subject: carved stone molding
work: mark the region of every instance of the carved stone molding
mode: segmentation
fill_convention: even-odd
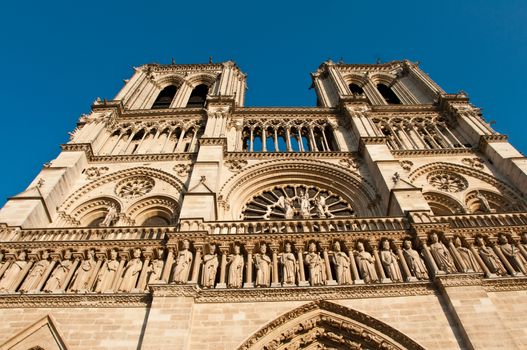
[[[231,160],[226,160],[225,163],[229,169],[231,171],[235,173],[236,173],[242,170],[242,168],[246,166],[248,163],[247,161],[243,159],[239,160],[233,159],[229,159]]]
[[[431,283],[427,282],[380,284],[341,286],[313,287],[256,288],[224,289],[202,289],[197,285],[154,284],[149,286],[154,296],[190,297],[194,298],[196,303],[221,303],[244,302],[283,301],[306,301],[328,299],[328,300],[351,299],[382,297],[412,296],[423,295],[432,295],[436,293]]]
[[[99,177],[105,173],[109,170],[109,168],[105,166],[101,167],[90,167],[86,169],[85,170],[84,172],[87,179],[91,180],[95,179]]]
[[[189,164],[179,163],[181,164],[176,164],[173,168],[173,169],[177,174],[180,177],[186,177],[187,175],[190,171],[193,165]]]
[[[349,157],[356,158],[357,154],[353,152],[313,152],[308,152],[228,152],[225,159],[229,160],[238,159],[278,159],[282,160],[297,159],[336,159],[345,157]]]
[[[483,285],[483,273],[473,273],[469,274],[455,274],[439,275],[435,277],[435,282],[441,287],[458,287],[479,285]]]
[[[136,293],[132,294],[117,293],[111,294],[74,294],[70,293],[66,294],[23,294],[15,293],[13,294],[0,294],[0,308],[59,308],[70,307],[81,308],[85,307],[96,308],[121,307],[139,307],[143,308],[150,305],[152,297],[151,294],[140,294]]]
[[[508,278],[501,278],[487,279],[483,280],[483,285],[484,289],[488,292],[496,292],[513,291],[517,291],[521,290],[523,291],[527,291],[527,277],[512,277]]]

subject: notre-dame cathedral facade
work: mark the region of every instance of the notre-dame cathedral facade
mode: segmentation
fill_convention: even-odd
[[[83,114],[57,158],[46,164],[25,191],[10,198],[0,212],[0,349],[94,349],[226,349],[258,350],[329,349],[526,349],[527,341],[527,160],[503,136],[492,129],[464,92],[448,94],[415,64],[407,60],[380,64],[347,64],[324,62],[311,76],[317,99],[317,107],[245,107],[246,75],[231,61],[218,64],[146,64],[138,68],[113,100],[96,99],[88,115]]]

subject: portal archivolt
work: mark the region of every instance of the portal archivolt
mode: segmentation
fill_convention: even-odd
[[[285,314],[268,324],[253,335],[240,346],[238,350],[252,350],[258,349],[271,350],[316,349],[384,349],[388,350],[411,349],[425,349],[405,335],[391,327],[367,315],[340,305],[325,301],[318,301],[304,305]]]

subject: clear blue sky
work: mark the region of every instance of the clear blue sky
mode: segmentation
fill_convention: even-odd
[[[495,129],[509,135],[513,144],[524,153],[527,149],[526,126],[527,73],[524,66],[527,61],[527,2],[518,0],[496,1],[359,1],[352,0],[292,1],[117,1],[10,1],[2,3],[0,11],[1,67],[0,101],[2,119],[0,189],[0,206],[10,196],[22,191],[37,174],[44,163],[57,156],[60,143],[65,143],[80,114],[89,112],[91,102],[98,96],[112,99],[132,72],[132,67],[151,62],[170,63],[172,57],[179,63],[205,63],[211,55],[214,61],[234,60],[248,76],[247,106],[315,106],[315,93],[309,89],[311,73],[325,60],[343,58],[346,63],[374,63],[378,57],[382,62],[407,58],[421,63],[421,67],[448,92],[467,91],[474,104],[482,108],[487,120],[496,120]]]

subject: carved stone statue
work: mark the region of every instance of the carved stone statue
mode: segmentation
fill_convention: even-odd
[[[50,264],[49,255],[49,251],[43,251],[41,256],[41,260],[40,260],[34,264],[19,290],[20,292],[25,293],[35,290],[38,286],[46,271]]]
[[[182,241],[183,247],[179,252],[176,260],[176,264],[173,276],[173,282],[179,284],[185,284],[188,282],[190,270],[192,265],[193,255],[191,251],[189,250],[190,246],[190,242],[187,240]]]
[[[478,252],[481,258],[491,273],[501,276],[506,275],[507,271],[498,257],[490,247],[486,246],[485,240],[481,236],[476,238],[476,242],[478,247]]]
[[[97,276],[97,283],[95,288],[95,292],[101,293],[111,291],[117,274],[117,270],[119,266],[119,262],[117,261],[118,253],[114,248],[110,252],[110,259],[105,261],[100,270]]]
[[[343,285],[352,284],[352,278],[350,268],[350,259],[346,253],[341,250],[340,242],[336,241],[333,246],[334,251],[333,252],[332,260],[336,270],[336,280],[339,285]]]
[[[243,283],[243,276],[244,258],[240,252],[241,249],[239,245],[234,245],[234,254],[229,255],[228,260],[229,265],[228,278],[228,286],[231,288],[241,288]]]
[[[447,273],[453,273],[457,272],[452,258],[446,247],[443,243],[439,241],[439,239],[435,232],[430,234],[430,238],[431,242],[430,249],[431,254],[435,261],[439,269],[439,270],[443,271]]]
[[[512,267],[518,272],[526,274],[526,267],[523,260],[521,256],[518,248],[508,242],[506,235],[499,235],[498,239],[499,247],[509,262]]]
[[[484,209],[485,212],[489,213],[493,213],[494,211],[491,207],[486,197],[483,195],[478,191],[476,193],[476,198],[478,199],[481,206],[480,208]]]
[[[203,288],[214,288],[216,279],[217,271],[219,265],[219,261],[218,257],[216,253],[216,244],[209,244],[209,253],[204,256],[203,261],[202,280],[202,284]]]
[[[295,278],[297,270],[297,264],[295,255],[292,252],[292,248],[290,243],[285,243],[284,251],[281,255],[280,260],[282,266],[283,278],[283,285],[288,286],[295,285]]]
[[[260,246],[260,252],[254,255],[254,262],[256,270],[256,274],[255,287],[269,287],[270,285],[271,266],[272,264],[271,258],[266,254],[267,248],[266,244],[263,242]]]
[[[405,240],[403,243],[403,255],[411,272],[417,279],[421,280],[429,278],[427,270],[423,260],[417,251],[412,248],[412,244],[410,240]]]
[[[308,219],[312,216],[311,215],[310,211],[311,209],[308,190],[306,191],[300,190],[299,203],[300,201],[300,213],[303,219]]]
[[[87,257],[80,265],[77,269],[73,277],[71,287],[71,291],[78,293],[79,292],[87,292],[90,286],[88,285],[91,274],[93,273],[96,265],[96,262],[94,258],[95,254],[94,250],[87,250]]]
[[[460,237],[456,237],[453,242],[455,247],[457,251],[468,271],[481,272],[481,268],[478,263],[471,250],[467,248],[462,246],[462,243]]]
[[[104,227],[108,227],[112,225],[114,221],[118,214],[117,211],[115,204],[111,204],[108,208],[107,214],[106,215],[102,222],[99,225],[99,226]]]
[[[324,194],[319,195],[321,196],[316,197],[315,202],[315,206],[317,214],[318,217],[323,218],[329,217],[330,218],[334,217],[334,215],[330,212],[326,203],[326,195]]]
[[[318,286],[323,285],[326,279],[325,272],[325,267],[324,262],[319,253],[317,252],[317,248],[315,243],[310,243],[308,248],[308,252],[306,256],[305,261],[308,266],[309,270],[309,278],[311,286]]]
[[[280,196],[278,200],[278,203],[280,207],[284,210],[285,214],[285,219],[292,219],[294,216],[294,208],[293,201],[292,199],[288,197]]]
[[[164,261],[164,249],[161,248],[157,250],[158,254],[158,257],[151,262],[149,267],[147,284],[154,283],[160,281],[162,277],[162,273],[164,266],[165,262]]]
[[[133,259],[129,260],[123,272],[122,276],[122,280],[118,289],[119,292],[131,292],[136,286],[140,273],[142,269],[143,263],[141,260],[141,249],[137,248],[133,250]]]
[[[26,266],[28,262],[26,261],[27,255],[25,251],[20,251],[16,259],[9,267],[5,272],[0,282],[0,292],[7,292],[14,288],[14,284],[19,274]]]
[[[72,258],[72,254],[71,250],[66,250],[63,255],[63,259],[58,263],[50,277],[43,288],[44,292],[51,292],[64,290],[66,286],[64,285],[65,281],[64,280],[70,271],[73,265]]]
[[[366,251],[362,242],[357,242],[357,248],[358,252],[356,254],[356,258],[359,271],[365,283],[371,283],[378,282],[379,280],[374,264],[375,260],[370,253]]]
[[[398,261],[400,260],[397,255],[393,253],[393,252],[390,248],[390,243],[388,240],[384,240],[382,244],[382,249],[380,255],[380,259],[385,272],[387,277],[389,278],[394,282],[402,282],[403,280]]]

